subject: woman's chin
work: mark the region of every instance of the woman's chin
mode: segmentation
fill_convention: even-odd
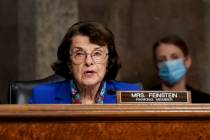
[[[82,84],[84,86],[95,86],[100,83],[98,80],[91,79],[87,79],[83,81]]]

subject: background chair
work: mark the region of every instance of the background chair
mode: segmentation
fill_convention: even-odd
[[[14,81],[10,82],[9,87],[8,103],[13,104],[27,104],[27,102],[32,93],[32,88],[37,85],[40,84],[45,83],[49,83],[61,81],[65,80],[66,79],[58,75],[54,74],[55,75],[50,75],[50,76],[43,79],[30,81]]]

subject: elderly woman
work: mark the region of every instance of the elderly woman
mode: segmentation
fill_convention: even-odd
[[[95,22],[79,22],[70,27],[59,47],[57,56],[58,58],[57,62],[55,62],[53,66],[53,70],[58,74],[63,76],[67,79],[65,81],[53,83],[44,84],[37,86],[33,89],[33,93],[31,99],[30,97],[29,103],[36,104],[59,104],[57,103],[66,104],[101,104],[116,103],[116,95],[115,91],[120,90],[139,90],[142,88],[137,85],[121,82],[113,81],[117,75],[119,69],[121,65],[119,61],[118,55],[115,46],[114,37],[111,31],[103,25]]]

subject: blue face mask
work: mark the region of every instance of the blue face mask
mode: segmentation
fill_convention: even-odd
[[[173,85],[177,83],[183,78],[186,73],[186,69],[183,63],[182,59],[177,59],[175,60],[171,60],[159,63],[158,65],[159,71],[159,75],[160,79],[164,81],[170,85]]]

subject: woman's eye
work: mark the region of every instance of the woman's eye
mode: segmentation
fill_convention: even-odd
[[[157,62],[163,62],[167,60],[163,57],[161,58],[159,58],[158,57]]]
[[[102,52],[94,52],[93,55],[96,56],[101,56],[102,54]]]
[[[74,56],[82,56],[86,54],[82,52],[78,52],[74,54],[76,55]]]
[[[173,55],[172,58],[174,60],[179,58],[179,56],[175,55]]]
[[[159,63],[166,61],[164,60],[157,60]]]

